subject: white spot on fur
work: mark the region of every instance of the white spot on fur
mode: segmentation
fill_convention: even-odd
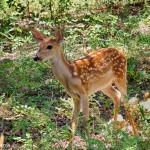
[[[121,56],[119,55],[118,55],[113,58],[116,59]]]
[[[80,78],[83,78],[84,76],[85,75],[81,75]]]
[[[96,55],[96,54],[92,56],[94,57],[98,56]]]
[[[79,74],[76,72],[72,73],[76,76]]]
[[[94,69],[92,68],[91,66],[89,69],[90,71]]]

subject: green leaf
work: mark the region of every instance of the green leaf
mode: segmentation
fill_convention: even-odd
[[[18,27],[19,28],[16,28],[18,32],[22,33],[22,29]]]

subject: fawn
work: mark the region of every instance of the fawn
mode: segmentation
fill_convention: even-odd
[[[39,45],[39,50],[34,58],[35,61],[49,60],[51,64],[53,72],[56,77],[64,87],[69,95],[73,98],[74,107],[73,111],[72,122],[72,132],[74,136],[78,121],[78,115],[80,112],[81,105],[82,106],[83,116],[83,121],[87,121],[89,118],[89,107],[88,96],[98,91],[102,91],[106,95],[111,98],[114,102],[114,121],[117,121],[118,110],[119,108],[120,102],[124,95],[126,95],[127,89],[126,81],[127,67],[127,62],[124,54],[116,49],[114,48],[103,48],[93,52],[89,54],[84,58],[73,61],[68,61],[65,57],[61,49],[61,44],[63,40],[63,36],[62,35],[61,30],[57,30],[56,33],[55,38],[51,37],[48,37],[35,29],[31,29],[33,36],[37,41]],[[129,121],[132,126],[134,133],[137,133],[135,125],[133,119],[129,117]],[[127,110],[127,114],[131,117],[130,111]],[[113,82],[117,88],[112,86]]]

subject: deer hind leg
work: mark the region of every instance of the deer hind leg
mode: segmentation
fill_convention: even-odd
[[[102,90],[101,91],[106,95],[112,99],[114,100],[114,120],[116,123],[118,115],[118,114],[120,103],[121,97],[121,93],[111,85],[111,86],[108,87]]]

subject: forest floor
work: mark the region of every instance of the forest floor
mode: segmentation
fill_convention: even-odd
[[[95,150],[102,149],[108,149],[125,150],[134,149],[145,150],[150,149],[150,110],[150,48],[149,44],[150,38],[150,17],[146,6],[140,3],[137,5],[129,5],[127,10],[120,5],[112,7],[110,12],[110,7],[102,5],[90,11],[84,10],[79,13],[73,13],[63,20],[65,23],[63,50],[69,60],[73,60],[85,55],[101,47],[115,47],[126,54],[128,63],[127,75],[128,83],[128,94],[127,98],[131,103],[133,117],[136,123],[140,135],[133,136],[124,108],[121,103],[118,127],[114,128],[114,124],[109,122],[113,116],[113,101],[100,92],[96,93],[89,97],[90,105],[90,126],[89,128],[90,134],[89,138],[86,137],[84,129],[82,125],[82,112],[79,116],[79,125],[75,136],[74,143],[75,148],[80,150],[85,149]],[[29,31],[25,29],[22,34],[12,31],[11,34],[18,33],[14,37],[9,34],[1,39],[0,60],[0,135],[0,148],[2,144],[4,149],[14,149],[21,150],[40,149],[44,150],[51,149],[71,149],[69,144],[71,137],[71,119],[73,104],[71,99],[66,93],[64,89],[55,78],[51,70],[51,66],[46,62],[34,62],[32,58],[38,50],[37,44],[33,40]],[[36,21],[36,26],[44,30],[47,35],[49,29],[53,33],[53,26],[42,25],[44,24]]]

